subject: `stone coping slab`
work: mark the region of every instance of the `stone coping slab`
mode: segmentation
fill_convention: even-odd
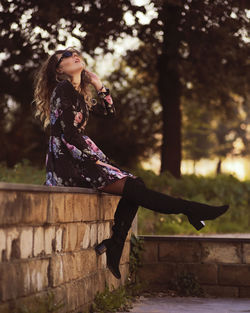
[[[232,233],[228,234],[214,234],[194,235],[139,235],[137,236],[147,241],[154,241],[158,240],[159,241],[164,241],[168,240],[172,241],[176,240],[176,241],[180,240],[181,241],[188,241],[192,240],[199,241],[214,241],[233,242],[231,241],[240,242],[250,242],[250,234],[248,233]]]
[[[100,191],[95,191],[95,190],[91,188],[80,187],[76,187],[56,186],[49,186],[33,184],[15,183],[4,182],[0,182],[0,190],[5,190],[26,191],[47,192],[54,192],[59,193],[57,192],[66,193],[74,193],[95,194],[100,194],[105,195],[120,196],[116,194],[107,193]]]

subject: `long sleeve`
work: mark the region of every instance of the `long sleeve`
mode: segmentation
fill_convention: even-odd
[[[70,151],[73,157],[79,160],[89,159],[95,162],[100,159],[93,150],[89,146],[84,139],[83,135],[79,132],[79,128],[75,125],[75,120],[73,100],[72,92],[71,94],[66,85],[57,88],[56,95],[56,99],[59,103],[60,111],[59,122],[62,128],[63,133],[62,134],[62,139]]]
[[[105,86],[106,91],[104,91],[98,92],[98,97],[100,100],[100,102],[98,102],[94,105],[91,106],[89,110],[93,115],[100,116],[107,118],[113,118],[116,116],[116,112],[112,97],[111,96],[109,88],[106,88]]]

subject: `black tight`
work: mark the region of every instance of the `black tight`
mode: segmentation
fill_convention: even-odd
[[[107,185],[100,190],[103,191],[107,193],[115,194],[123,196],[123,191],[124,185],[126,181],[127,178],[132,179],[132,178],[137,180],[137,183],[143,184],[146,189],[146,186],[144,181],[140,176],[130,177],[132,176],[127,176],[120,179],[119,179],[113,183]]]
[[[128,177],[124,177],[112,183],[107,185],[100,190],[107,193],[122,195],[123,191],[123,189],[125,182],[127,178]]]

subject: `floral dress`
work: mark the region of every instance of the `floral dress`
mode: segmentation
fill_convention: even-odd
[[[103,187],[113,182],[126,176],[137,177],[131,173],[122,169],[111,161],[105,154],[85,133],[85,128],[90,114],[107,118],[115,118],[116,112],[108,87],[105,92],[98,92],[98,97],[101,100],[91,107],[86,103],[83,96],[75,89],[70,81],[66,79],[57,84],[52,93],[50,100],[50,133],[45,163],[46,169],[46,179],[43,185],[52,186],[72,186],[92,188],[98,191]],[[113,166],[120,170],[113,169],[107,166],[95,163],[98,160]]]

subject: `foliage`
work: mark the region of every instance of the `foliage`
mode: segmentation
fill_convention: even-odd
[[[45,175],[46,173],[44,168],[40,169],[39,167],[35,167],[31,165],[31,163],[28,159],[24,159],[19,162],[15,164],[13,168],[9,168],[7,167],[5,162],[0,163],[0,181],[7,182],[17,183],[36,184],[43,184],[45,180]]]
[[[119,309],[126,310],[131,307],[132,300],[131,298],[126,291],[125,287],[122,285],[115,289],[113,283],[111,286],[113,290],[111,292],[106,282],[105,283],[105,288],[103,292],[97,292],[95,296],[94,302],[92,303],[92,307],[91,311],[94,312],[98,312],[102,313],[109,312],[115,312]]]
[[[129,269],[131,279],[134,283],[139,282],[139,280],[137,274],[139,268],[142,267],[142,255],[144,250],[145,252],[144,245],[144,241],[143,239],[136,236],[132,233],[131,236],[130,256]]]
[[[96,312],[104,313],[109,312],[116,312],[119,308],[119,311],[124,311],[131,308],[134,298],[140,294],[147,284],[139,280],[137,274],[138,268],[142,266],[142,251],[144,250],[143,246],[144,240],[135,236],[132,232],[131,237],[130,253],[129,264],[129,273],[124,285],[122,285],[115,289],[113,283],[110,290],[105,280],[105,288],[103,292],[97,292],[94,300],[91,306],[91,312],[95,313]]]
[[[172,289],[177,291],[179,296],[196,296],[200,297],[205,296],[205,292],[198,282],[198,278],[197,277],[194,273],[186,271],[182,271],[182,272],[178,274],[176,278],[172,278],[169,282],[169,287]]]

